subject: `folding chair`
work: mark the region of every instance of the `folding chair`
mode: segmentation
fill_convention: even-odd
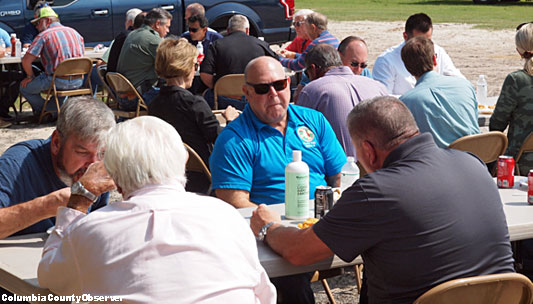
[[[106,94],[103,99],[106,104],[112,108],[116,108],[117,99],[116,98],[113,91],[109,86],[106,79],[107,67],[106,65],[102,65],[97,67],[97,74],[99,78],[103,85],[103,89],[106,93]]]
[[[449,148],[470,152],[476,155],[485,163],[489,163],[497,160],[499,156],[503,154],[507,148],[508,140],[504,133],[497,131],[490,131],[492,132],[465,136],[456,140],[449,145]]]
[[[54,112],[45,109],[53,94],[55,101],[58,115],[60,112],[58,97],[86,95],[91,95],[92,93],[90,80],[90,76],[92,68],[92,63],[91,59],[84,57],[77,58],[70,58],[63,61],[58,65],[53,75],[51,85],[45,94],[47,94],[39,119],[40,124],[45,114]],[[87,74],[88,82],[88,87],[70,90],[58,90],[55,82],[56,78],[82,78]]]
[[[441,284],[429,290],[415,300],[414,304],[454,304],[458,303],[479,304],[531,304],[533,297],[533,285],[527,277],[521,274],[515,273],[505,273],[501,274],[486,275],[452,280]]]
[[[112,110],[116,117],[123,117],[130,118],[137,117],[141,115],[148,115],[148,109],[142,97],[131,83],[126,77],[121,74],[117,72],[107,72],[106,77],[107,81],[116,98],[117,103],[118,102],[118,98],[122,98],[130,100],[136,100],[137,103],[135,111],[126,111],[118,109],[112,109]]]
[[[202,159],[196,152],[195,150],[188,145],[184,143],[184,145],[186,148],[189,155],[188,162],[187,160],[186,166],[186,170],[189,171],[199,172],[204,174],[206,176],[210,183],[211,183],[211,174],[209,169]]]
[[[520,149],[515,159],[515,169],[516,175],[521,175],[520,172],[518,163],[524,153],[533,152],[533,133],[530,133],[527,138],[526,138],[522,144]],[[526,174],[529,172],[525,172]]]
[[[216,81],[214,88],[214,110],[218,110],[218,97],[219,95],[237,99],[241,98],[244,94],[243,95],[242,87],[245,82],[244,78],[244,74],[230,74],[224,76]]]

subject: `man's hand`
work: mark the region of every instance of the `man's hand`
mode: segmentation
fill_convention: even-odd
[[[27,84],[31,82],[34,78],[24,78],[21,82],[21,87],[24,88],[28,85]]]
[[[280,223],[281,221],[281,217],[278,213],[274,211],[269,209],[265,204],[260,204],[258,208],[253,211],[252,216],[250,220],[250,225],[253,232],[257,237],[260,229],[265,225],[271,222],[275,222]]]
[[[240,114],[234,107],[230,106],[228,106],[222,113],[222,115],[226,120],[228,122],[235,120],[239,115]]]
[[[102,194],[116,188],[114,182],[106,170],[103,161],[99,161],[91,164],[87,169],[87,170],[79,180],[84,187],[89,191],[94,194],[98,196]]]

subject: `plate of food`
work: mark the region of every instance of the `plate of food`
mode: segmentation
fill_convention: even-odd
[[[493,114],[493,113],[495,106],[496,105],[492,105],[478,104],[478,110],[480,114]]]

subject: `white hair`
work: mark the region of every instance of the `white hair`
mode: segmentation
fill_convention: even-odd
[[[245,31],[245,30],[250,28],[250,25],[248,20],[245,16],[238,14],[236,14],[231,17],[228,22],[228,28],[229,32],[240,31]]]
[[[109,133],[106,140],[106,148],[104,158],[104,162],[106,169],[117,185],[122,189],[124,197],[128,197],[132,192],[152,184],[161,184],[175,179],[182,184],[186,184],[185,169],[187,158],[187,153],[180,136],[173,126],[160,119],[152,116],[142,116],[117,124]]]
[[[306,16],[311,14],[315,12],[314,11],[310,9],[300,9],[302,10],[298,10],[293,16],[293,18],[295,17],[302,16]]]
[[[135,19],[138,14],[142,13],[142,10],[141,10],[137,8],[131,8],[133,9],[129,9],[126,13],[126,21],[129,21],[134,22]]]

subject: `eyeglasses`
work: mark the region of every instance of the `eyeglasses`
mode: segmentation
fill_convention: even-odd
[[[528,24],[533,24],[533,21],[529,22],[525,22],[520,24],[516,27],[516,31],[520,30],[522,27]]]
[[[279,80],[269,83],[254,84],[246,82],[246,84],[254,88],[256,94],[263,95],[269,92],[271,85],[277,91],[279,91],[284,90],[287,86],[287,78],[281,80]]]
[[[350,64],[351,66],[356,68],[359,67],[362,69],[366,68],[368,65],[368,64],[364,62],[362,63],[360,63],[356,61],[352,61]]]
[[[189,27],[189,31],[193,33],[195,33],[201,29],[199,28],[193,28]]]
[[[304,21],[294,21],[293,24],[294,27],[298,27],[304,24],[306,22]]]

